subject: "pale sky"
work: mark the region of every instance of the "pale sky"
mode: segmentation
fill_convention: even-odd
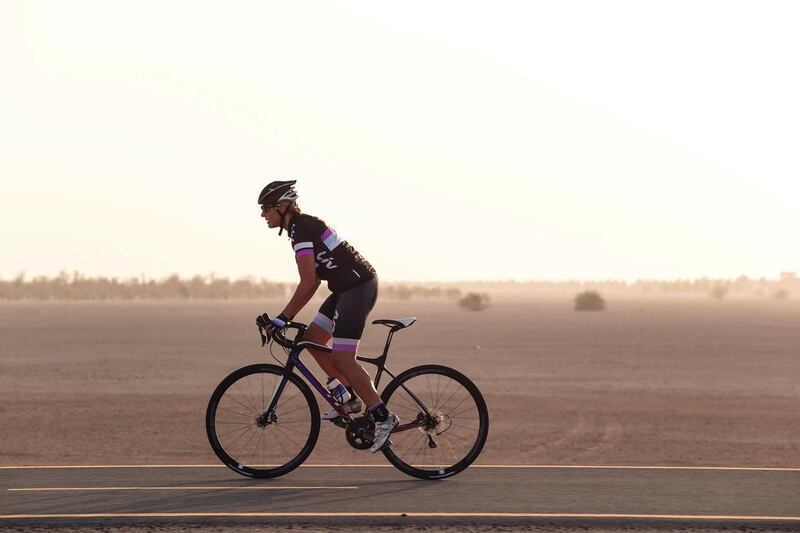
[[[158,277],[172,273],[297,279],[289,240],[266,228],[255,199],[268,180],[296,178],[303,210],[324,219],[374,264],[383,280],[608,279],[776,276],[783,270],[800,271],[800,133],[799,4],[795,2],[280,2],[49,2],[0,0],[0,278],[77,270],[90,275]]]

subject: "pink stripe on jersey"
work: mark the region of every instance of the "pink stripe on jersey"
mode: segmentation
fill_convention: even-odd
[[[298,257],[308,255],[313,255],[313,249],[307,248],[300,250],[296,252],[296,257]]]

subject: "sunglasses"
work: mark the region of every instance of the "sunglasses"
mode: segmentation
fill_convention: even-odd
[[[261,209],[262,207],[262,213],[265,213],[269,211],[269,210],[277,207],[276,205],[272,205],[262,204]]]

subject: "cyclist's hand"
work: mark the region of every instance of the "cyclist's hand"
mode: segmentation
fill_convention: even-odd
[[[285,327],[288,321],[287,317],[281,313],[278,316],[271,319],[271,324],[273,328],[281,329]]]
[[[259,327],[264,328],[268,333],[272,328],[281,329],[286,326],[287,321],[288,323],[288,318],[281,314],[274,318],[270,318],[268,314],[265,313],[257,317],[256,323]]]

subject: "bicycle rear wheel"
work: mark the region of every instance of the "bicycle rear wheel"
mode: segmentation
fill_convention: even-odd
[[[383,448],[383,453],[392,464],[406,474],[423,479],[439,479],[455,475],[469,466],[480,454],[488,435],[489,419],[486,404],[480,392],[471,380],[456,370],[438,365],[423,365],[404,371],[388,384],[381,396],[388,409],[400,417],[400,428],[416,421],[414,426],[403,431],[395,431],[391,437],[392,444]],[[428,413],[420,406],[417,400],[426,406]]]
[[[270,401],[282,380],[284,369],[276,365],[264,364],[255,364],[234,371],[221,382],[210,398],[206,415],[206,428],[210,444],[215,453],[226,466],[243,475],[260,478],[269,478],[284,475],[302,464],[314,448],[320,431],[320,417],[318,405],[307,384],[296,374],[290,373],[273,413],[265,413]]]

